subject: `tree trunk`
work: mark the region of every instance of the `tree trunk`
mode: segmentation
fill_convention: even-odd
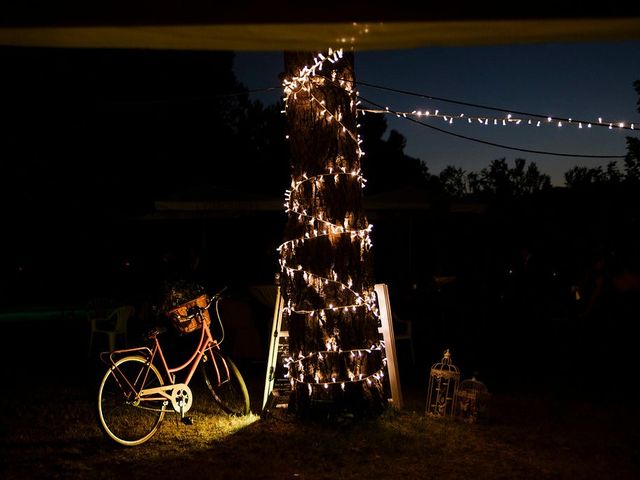
[[[285,105],[289,128],[289,139],[292,156],[292,175],[291,190],[287,192],[288,223],[280,253],[285,303],[285,319],[289,326],[289,374],[292,386],[291,407],[302,417],[330,417],[348,413],[357,416],[371,416],[380,413],[386,404],[382,383],[384,356],[378,336],[378,314],[373,286],[369,233],[370,229],[362,205],[362,189],[365,183],[360,170],[360,142],[357,132],[357,117],[352,54],[330,51],[328,58],[299,52],[285,52]]]

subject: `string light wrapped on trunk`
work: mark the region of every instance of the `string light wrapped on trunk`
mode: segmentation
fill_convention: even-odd
[[[452,416],[453,414],[460,374],[458,367],[452,364],[450,351],[447,348],[441,361],[432,365],[430,372],[426,409],[426,414],[431,416],[440,417]]]
[[[284,298],[283,319],[288,322],[290,355],[284,362],[292,390],[292,402],[300,412],[325,404],[354,411],[358,408],[357,396],[371,398],[378,396],[383,406],[383,379],[386,362],[383,343],[379,338],[377,327],[379,314],[370,271],[372,225],[368,223],[362,203],[362,190],[366,183],[360,167],[362,141],[357,132],[357,93],[354,88],[352,60],[340,50],[330,50],[325,54],[317,54],[309,64],[291,69],[284,81],[284,112],[291,125],[304,125],[305,129],[292,128],[288,137],[293,156],[291,186],[285,193],[285,210],[288,216],[284,242],[278,247]],[[298,59],[304,59],[305,55],[291,54]]]

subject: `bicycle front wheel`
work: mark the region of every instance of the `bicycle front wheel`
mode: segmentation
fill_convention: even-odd
[[[206,356],[203,360],[200,365],[206,384],[215,401],[227,414],[240,416],[247,415],[250,411],[250,402],[247,388],[243,379],[235,364],[227,357],[223,355],[216,349],[209,348],[206,352]]]
[[[158,387],[164,384],[161,375],[153,364],[147,366],[147,360],[138,356],[130,356],[118,360],[105,374],[101,382],[98,393],[98,413],[102,429],[111,439],[125,446],[132,446],[144,443],[156,433],[165,414],[165,410],[168,402],[157,395],[152,399],[139,398],[138,392],[143,389]]]

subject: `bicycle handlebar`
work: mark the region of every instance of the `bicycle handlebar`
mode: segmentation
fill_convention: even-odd
[[[205,309],[209,309],[214,300],[219,300],[224,292],[228,289],[227,285],[217,292],[218,293],[213,294],[208,304],[205,308]]]
[[[218,301],[222,296],[222,294],[229,288],[226,286],[211,296],[209,303],[204,307],[194,306],[199,310],[194,313],[190,315],[181,315],[176,313],[174,314],[184,322],[189,321],[196,317],[202,310],[207,310],[210,308],[214,301]]]

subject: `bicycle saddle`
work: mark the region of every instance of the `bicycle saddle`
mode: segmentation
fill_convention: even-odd
[[[167,332],[167,328],[162,326],[157,326],[149,330],[146,335],[148,339],[152,339],[163,333]]]

